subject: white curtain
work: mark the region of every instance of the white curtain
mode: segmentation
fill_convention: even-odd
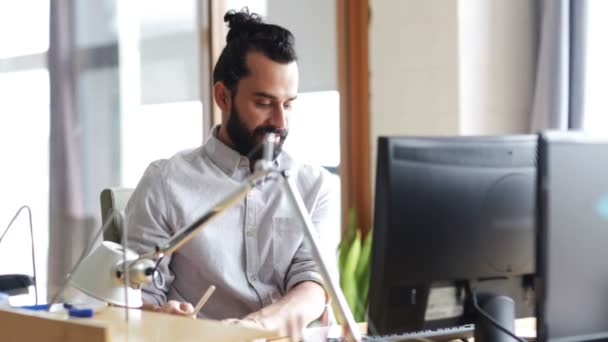
[[[535,90],[531,119],[531,131],[535,132],[545,129],[553,129],[564,130],[581,128],[584,111],[583,105],[584,83],[584,61],[586,30],[586,16],[587,0],[540,0],[540,31]]]
[[[48,293],[49,300],[62,284],[65,276],[77,258],[76,254],[84,244],[83,240],[88,230],[88,221],[83,214],[82,163],[76,95],[72,21],[70,0],[51,0],[50,41],[48,57],[48,63],[50,79],[51,111],[50,156],[49,222]]]
[[[50,0],[50,42],[48,56],[51,106],[49,216],[48,285],[47,297],[52,298],[63,283],[66,276],[90,241],[99,224],[99,190],[91,185],[104,179],[104,169],[89,160],[101,159],[105,149],[102,143],[96,144],[91,142],[91,134],[87,128],[90,124],[84,121],[89,120],[84,109],[86,103],[82,100],[87,91],[83,87],[84,82],[81,76],[83,67],[90,58],[86,53],[79,53],[76,45],[75,2],[80,0]],[[74,294],[68,291],[62,298],[67,299]],[[94,115],[106,115],[99,109]],[[99,125],[98,130],[105,134],[103,126]]]

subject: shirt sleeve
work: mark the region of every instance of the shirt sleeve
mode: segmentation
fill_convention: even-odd
[[[128,239],[128,246],[139,254],[150,252],[158,245],[168,240],[171,235],[171,231],[165,187],[160,165],[156,162],[148,167],[128,202],[125,213]],[[162,275],[165,281],[163,287],[158,289],[154,283],[145,284],[142,288],[142,298],[144,302],[160,305],[166,302],[169,288],[174,279],[174,275],[169,268],[170,257],[163,257],[157,269]]]
[[[323,169],[312,186],[312,190],[302,196],[305,204],[310,213],[312,221],[314,225],[320,245],[322,256],[329,270],[330,276],[337,281],[338,272],[335,254],[337,243],[335,236],[339,239],[340,219],[339,200],[338,202],[339,190],[337,186],[339,179],[335,176]],[[323,285],[323,281],[315,261],[309,245],[305,238],[300,245],[293,259],[286,276],[286,290],[288,291],[299,283],[306,281],[313,281]]]

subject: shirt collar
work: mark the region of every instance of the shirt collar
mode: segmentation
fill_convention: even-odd
[[[231,177],[239,167],[245,167],[249,168],[249,163],[248,159],[241,155],[218,139],[217,135],[219,132],[219,125],[215,125],[212,130],[210,137],[204,145],[204,150],[214,164],[220,168],[225,173]]]
[[[216,137],[219,132],[220,125],[217,125],[212,128],[211,135],[203,147],[206,153],[214,164],[215,164],[225,173],[230,176],[233,176],[240,166],[249,170],[249,160],[245,157],[225,144]],[[274,166],[278,168],[280,165],[280,159],[284,153],[282,151],[279,156],[274,161]]]

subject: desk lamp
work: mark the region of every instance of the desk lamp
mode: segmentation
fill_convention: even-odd
[[[144,284],[157,281],[155,274],[155,268],[161,258],[170,255],[190,240],[215,217],[241,200],[265,177],[271,174],[279,174],[283,179],[283,184],[290,200],[296,209],[298,219],[302,222],[305,234],[331,300],[338,305],[338,317],[343,323],[348,340],[357,340],[361,339],[352,313],[336,280],[331,277],[327,264],[323,259],[309,214],[288,170],[277,170],[273,168],[273,149],[278,137],[275,133],[264,136],[263,158],[256,163],[254,173],[242,184],[205,214],[190,225],[180,230],[162,245],[157,245],[154,250],[140,256],[118,244],[106,241],[82,261],[82,267],[78,267],[72,276],[72,284],[84,292],[115,305],[141,307],[141,288]],[[128,284],[126,291],[124,284]]]

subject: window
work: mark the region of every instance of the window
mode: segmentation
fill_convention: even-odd
[[[339,166],[340,160],[340,99],[338,91],[321,91],[319,92],[304,92],[299,94],[294,104],[294,108],[289,118],[290,133],[284,147],[287,152],[297,157],[298,161],[319,165],[335,170]]]
[[[145,6],[129,2],[118,2],[119,10],[135,15],[119,23],[118,37],[120,47],[130,43],[129,48],[124,50],[122,62],[131,63],[121,65],[121,95],[123,103],[121,118],[121,184],[127,187],[135,187],[148,165],[158,159],[167,158],[184,149],[196,148],[202,144],[204,135],[208,133],[203,131],[203,109],[200,99],[199,41],[197,26],[197,1],[193,0],[175,2],[164,0],[147,1]],[[130,36],[128,30],[133,30],[134,34]]]
[[[4,230],[21,205],[27,205],[31,208],[36,251],[36,264],[39,300],[43,301],[46,295],[48,233],[49,163],[50,108],[49,97],[49,77],[45,63],[49,42],[49,1],[32,0],[0,2],[0,155],[3,161],[0,183],[3,195],[0,199],[0,229]],[[16,220],[0,245],[0,260],[12,260],[0,263],[0,274],[10,274],[15,273],[33,275],[30,247],[29,224],[27,212],[22,211],[20,217]],[[11,305],[34,304],[34,293],[26,295],[11,297]]]
[[[4,1],[0,2],[0,59],[11,57],[15,57],[43,53],[48,50],[49,43],[48,39],[49,35],[49,1],[31,0],[20,0],[18,1]]]
[[[122,169],[122,181],[125,186],[134,187],[138,182],[146,168],[152,161],[163,158],[168,158],[181,150],[199,147],[202,140],[202,126],[201,103],[197,100],[187,102],[177,102],[162,104],[156,104],[140,105],[139,111],[132,113],[123,120],[123,128],[128,134],[122,147],[123,162]]]
[[[0,226],[3,232],[17,210],[23,205],[27,205],[31,208],[35,239],[39,293],[39,299],[44,300],[45,296],[47,248],[48,244],[49,152],[49,82],[47,69],[33,69],[26,71],[0,73],[0,93],[2,97],[0,105],[0,141],[1,157],[3,161],[0,185],[3,194],[0,198]],[[15,273],[32,275],[29,224],[27,212],[23,211],[3,240],[0,246],[0,269],[0,274],[10,274]],[[34,295],[11,297],[11,304],[34,304]]]
[[[605,95],[606,83],[608,79],[608,44],[605,38],[605,33],[608,32],[608,22],[605,18],[608,13],[608,2],[600,0],[588,0],[587,19],[587,50],[585,53],[585,67],[584,102],[585,114],[583,126],[586,131],[596,134],[608,136],[608,100]]]

